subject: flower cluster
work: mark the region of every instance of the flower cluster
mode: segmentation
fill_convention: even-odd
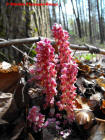
[[[30,123],[30,124],[33,128],[35,132],[37,132],[41,130],[42,127],[43,129],[45,118],[45,116],[40,113],[39,114],[39,109],[35,106],[33,106],[30,110],[30,111],[27,118]]]
[[[71,51],[69,47],[70,45],[68,39],[69,39],[69,35],[67,31],[63,30],[61,25],[55,24],[54,25],[52,30],[56,43],[56,44],[58,47],[58,57],[56,56],[55,58],[54,49],[51,44],[51,43],[48,39],[42,40],[37,43],[36,53],[36,60],[35,69],[31,71],[31,72],[35,74],[35,79],[39,80],[40,82],[40,84],[43,88],[46,95],[46,106],[55,104],[54,103],[54,96],[57,95],[56,85],[57,86],[56,80],[61,81],[60,82],[60,89],[62,93],[60,97],[60,101],[57,102],[57,106],[58,105],[60,110],[64,110],[67,112],[67,116],[69,120],[70,121],[74,120],[74,114],[73,110],[75,102],[74,101],[76,94],[75,92],[76,88],[74,85],[76,81],[77,71],[78,73],[77,66],[71,55]],[[56,77],[57,73],[58,71],[59,80],[57,79],[58,77]],[[60,64],[58,63],[56,62],[60,62]]]
[[[74,101],[76,94],[75,92],[76,88],[74,85],[74,83],[76,82],[77,70],[78,72],[77,67],[77,66],[71,55],[71,51],[69,47],[70,45],[68,41],[69,37],[69,35],[67,31],[63,30],[61,25],[55,24],[54,25],[52,30],[53,34],[53,35],[55,39],[58,46],[58,50],[60,63],[61,74],[59,78],[60,80],[60,88],[62,92],[62,94],[60,98],[60,101],[57,102],[57,106],[58,105],[60,110],[66,110],[67,114],[67,116],[69,120],[70,121],[74,120],[74,114],[73,110],[74,106]]]
[[[56,81],[56,77],[55,62],[54,48],[52,46],[49,40],[48,39],[44,39],[46,40],[43,40],[37,43],[36,53],[37,52],[36,58],[37,60],[36,65],[36,69],[37,79],[41,81],[41,84],[44,89],[44,93],[46,94],[46,106],[51,105],[55,104],[54,103],[54,97],[57,93],[56,86],[57,86]]]

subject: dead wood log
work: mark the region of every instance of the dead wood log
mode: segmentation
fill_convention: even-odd
[[[40,38],[36,37],[32,37],[32,38],[16,39],[5,41],[2,39],[0,39],[1,40],[0,44],[0,48],[9,47],[13,45],[16,45],[29,44],[35,43],[41,40],[41,39],[45,39],[45,37],[38,37]],[[88,44],[83,45],[81,46],[73,44],[70,44],[70,48],[74,50],[75,50],[90,51],[88,52],[93,53],[101,54],[105,55],[105,50],[104,49],[100,49],[94,46],[92,46]],[[50,39],[49,39],[53,45],[54,43],[55,45],[55,41]]]

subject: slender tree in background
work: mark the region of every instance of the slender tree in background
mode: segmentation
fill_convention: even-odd
[[[73,1],[74,0],[71,0],[72,5],[73,9],[74,16],[75,16],[78,29],[78,33],[80,38],[82,38],[81,27],[80,20],[79,13],[77,5],[77,1],[76,3],[77,11],[77,16],[76,13],[74,6]]]
[[[82,9],[81,7],[82,11],[82,14],[84,27],[84,33],[86,37],[87,35],[87,23],[85,15],[84,5],[85,5],[83,0],[82,1]]]
[[[103,22],[102,9],[102,0],[101,3],[101,14],[100,16],[99,4],[99,0],[97,0],[97,5],[98,17],[99,23],[100,37],[100,42],[103,43],[104,39],[104,31]]]
[[[84,25],[84,9],[82,3],[83,2],[79,0],[78,2],[78,6],[80,18],[81,28],[82,36],[86,35],[85,34]]]
[[[66,8],[67,0],[63,0],[64,7],[65,11],[65,19],[66,29],[69,30],[68,23],[67,10]]]
[[[53,17],[53,22],[54,24],[57,20],[56,13],[56,7],[52,6],[52,11],[53,15],[52,13]],[[52,0],[52,3],[54,3],[54,0]]]
[[[65,30],[66,28],[66,24],[64,12],[62,7],[62,3],[61,5],[61,10],[63,19],[63,23]]]
[[[92,37],[92,32],[91,19],[91,6],[90,8],[91,4],[90,6],[90,0],[88,0],[88,4],[89,14],[89,31],[90,43],[92,43],[93,42]]]
[[[61,24],[61,0],[58,1],[59,7],[59,24]]]

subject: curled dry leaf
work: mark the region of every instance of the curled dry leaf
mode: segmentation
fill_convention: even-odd
[[[25,125],[24,121],[22,121],[18,122],[18,123],[15,127],[13,131],[10,133],[12,133],[11,136],[12,134],[11,140],[18,140],[20,135],[21,135],[22,132],[25,126]]]
[[[8,124],[8,122],[4,120],[0,119],[0,125]]]
[[[82,105],[76,100],[75,101],[75,107],[78,109],[82,109]]]
[[[102,73],[99,72],[93,69],[93,71],[92,69],[88,76],[88,79],[92,80],[90,79],[96,79],[101,76],[102,76]]]
[[[35,140],[31,133],[28,133],[28,140]]]
[[[82,109],[86,110],[90,110],[91,112],[89,105],[87,103],[87,99],[86,98],[81,96],[77,96],[75,103],[75,110]]]
[[[89,73],[91,70],[91,69],[88,65],[84,64],[77,59],[75,60],[78,65],[78,66],[80,69],[79,68],[80,71]]]
[[[28,91],[29,96],[33,99],[34,98],[39,97],[41,95],[42,91],[40,88],[37,88],[33,89],[35,88],[30,88]]]
[[[97,84],[104,89],[105,92],[105,79],[102,75],[100,78],[96,79]]]
[[[14,98],[16,104],[19,109],[22,109],[24,105],[22,92],[24,85],[22,84],[18,84],[15,91]]]
[[[18,110],[14,100],[13,97],[12,93],[4,93],[0,92],[0,119],[6,120],[8,122],[16,119],[18,112]]]
[[[90,132],[90,138],[89,136],[88,140],[105,140],[105,123],[98,123],[98,124],[94,126]]]
[[[105,100],[102,100],[102,104],[100,108],[105,115]]]
[[[103,97],[101,93],[97,92],[97,93],[92,95],[90,98],[90,100],[95,100],[99,102]]]
[[[98,105],[99,107],[99,102],[96,100],[88,100],[87,104],[88,104],[91,110],[94,111],[96,108],[97,110]]]
[[[32,105],[40,106],[42,102],[42,106],[43,104],[43,102],[44,98],[42,94],[42,89],[38,88],[29,88],[28,93],[29,97],[28,98],[30,97]]]
[[[75,114],[76,121],[78,125],[83,125],[85,129],[87,129],[91,127],[93,123],[94,118],[94,114],[90,111],[86,110],[79,110],[81,111],[76,111]]]
[[[4,93],[0,92],[0,118],[2,118],[5,113],[6,113],[10,106],[12,102],[12,94],[10,93]]]
[[[86,89],[83,84],[83,78],[79,77],[76,82],[76,83],[79,88],[79,90],[82,91],[80,92],[84,94],[86,90]]]

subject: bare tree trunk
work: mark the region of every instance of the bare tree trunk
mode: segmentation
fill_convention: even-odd
[[[103,43],[104,39],[103,29],[102,20],[102,16],[100,14],[99,5],[99,1],[97,0],[97,6],[98,16],[99,24],[100,36],[100,43]]]
[[[66,5],[64,1],[63,4],[64,2],[65,12],[65,19],[66,25],[66,29],[69,30],[68,25],[68,21],[67,14]]]
[[[78,29],[78,33],[80,38],[82,38],[81,27],[79,16],[79,12],[77,11],[78,16],[76,16],[75,8],[74,7],[73,0],[71,0],[72,6],[73,8],[73,12],[75,16]]]
[[[77,36],[78,33],[76,21],[74,19],[74,27],[75,33]]]
[[[63,19],[63,23],[65,30],[66,28],[65,17],[62,6],[61,4],[61,10]]]
[[[91,17],[90,4],[90,0],[88,0],[88,4],[89,14],[89,31],[90,43],[92,43],[92,34],[91,21]]]
[[[59,24],[61,24],[61,1],[59,0]]]
[[[52,6],[52,11],[53,19],[53,23],[55,23],[57,21],[55,8],[56,7]],[[52,4],[53,2],[55,0],[52,0]]]
[[[82,36],[84,36],[85,35],[84,30],[84,22],[83,24],[84,21],[83,16],[84,18],[83,13],[84,15],[84,9],[82,4],[82,7],[80,2],[82,1],[80,1],[78,2],[79,8],[79,13],[80,17],[79,15],[80,19],[81,27]]]
[[[50,8],[48,6],[49,10],[49,18],[50,28],[52,28],[52,21]]]

